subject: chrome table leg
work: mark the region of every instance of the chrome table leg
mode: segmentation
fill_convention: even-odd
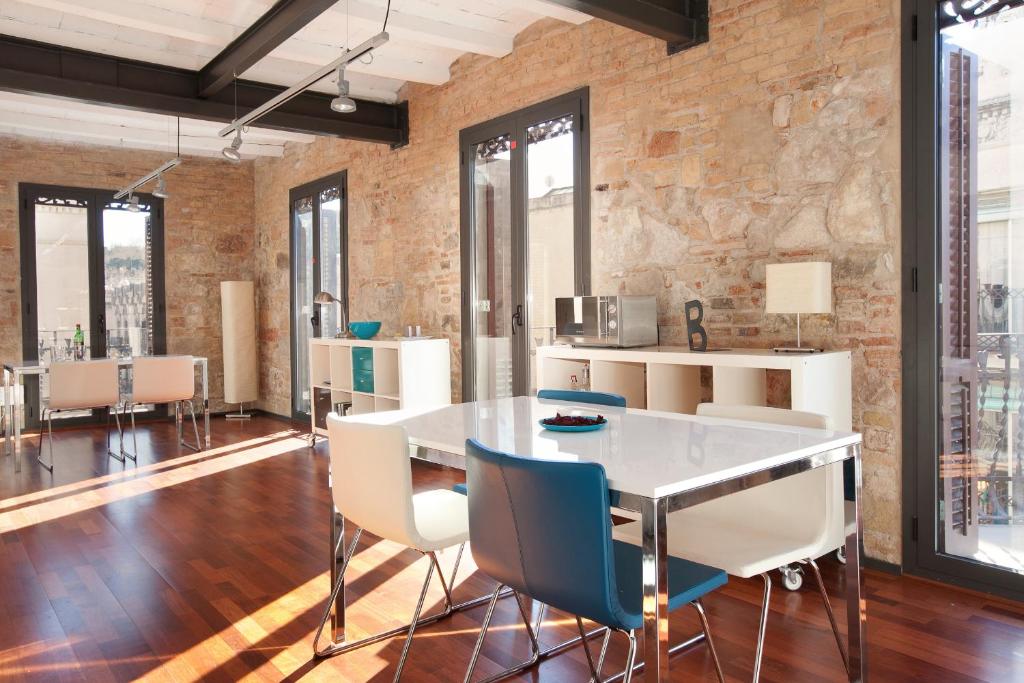
[[[210,415],[209,392],[208,363],[205,357],[201,363],[202,396],[203,402],[205,447],[208,451],[211,447]]]
[[[341,572],[345,562],[345,549],[344,545],[345,531],[345,519],[336,509],[332,501],[330,505],[331,513],[331,582],[340,582],[340,588],[334,597],[334,603],[331,615],[331,628],[329,633],[332,644],[342,643],[345,639],[345,593],[344,578]]]
[[[11,418],[13,421],[13,445],[15,460],[15,471],[20,473],[22,466],[22,436],[21,432],[22,416],[24,409],[24,398],[20,403],[15,396],[11,398],[13,404]],[[15,368],[12,373],[13,377],[11,391],[24,395],[23,391],[19,391],[23,385],[23,375]],[[40,441],[42,438],[42,432],[40,429]]]
[[[641,502],[642,546],[643,614],[645,680],[649,682],[668,683],[669,675],[668,575],[667,530],[667,500],[661,499],[643,498]]]
[[[855,529],[846,537],[846,578],[848,629],[847,655],[850,681],[867,681],[866,644],[866,606],[863,596],[863,576],[861,570],[861,553],[862,525],[861,510],[862,476],[861,444],[849,446],[854,463],[854,506],[844,506],[847,510],[846,526]]]

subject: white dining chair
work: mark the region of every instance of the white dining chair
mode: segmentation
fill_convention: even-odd
[[[849,668],[840,633],[815,559],[843,545],[844,528],[843,463],[837,463],[791,476],[672,513],[667,523],[668,549],[670,555],[722,569],[731,575],[742,578],[761,577],[764,585],[752,680],[758,681],[761,669],[772,584],[769,571],[796,563],[807,563],[812,567],[844,666]],[[706,403],[698,406],[697,414],[704,417],[822,429],[831,428],[829,417],[813,413],[758,406],[723,405]],[[642,531],[638,521],[614,528],[614,538],[640,545]]]
[[[400,680],[416,628],[436,621],[451,614],[455,607],[451,593],[464,547],[469,537],[468,505],[466,496],[447,489],[413,492],[408,436],[404,427],[354,423],[332,413],[327,416],[333,503],[338,512],[356,528],[314,639],[313,648],[316,657],[332,657],[407,631],[407,635],[393,680]],[[354,642],[337,644],[321,649],[318,643],[344,580],[345,573],[363,530],[389,541],[404,545],[426,555],[430,560],[426,577],[411,622],[407,625]],[[441,613],[420,619],[421,613],[435,568],[445,595],[445,606]],[[446,581],[437,557],[439,550],[459,546],[450,581]]]
[[[118,362],[113,359],[98,359],[85,361],[61,361],[51,363],[49,367],[49,397],[43,406],[41,418],[47,421],[47,437],[49,445],[49,464],[43,461],[43,446],[41,437],[37,459],[41,466],[53,473],[54,466],[53,449],[52,418],[55,413],[70,411],[103,408],[107,408],[107,451],[109,455],[123,461],[123,456],[111,449],[110,419],[112,414],[123,442],[117,408],[119,403]]]
[[[195,438],[195,444],[191,444],[179,437],[180,444],[196,451],[201,451],[200,442],[193,401],[195,393],[195,379],[194,360],[192,356],[175,355],[171,356],[135,356],[132,361],[132,383],[131,395],[124,400],[124,407],[130,416],[132,435],[133,453],[122,449],[124,455],[136,461],[138,452],[135,419],[135,410],[139,405],[160,404],[174,404],[176,424],[180,424],[183,418],[183,406],[187,404],[191,416]]]

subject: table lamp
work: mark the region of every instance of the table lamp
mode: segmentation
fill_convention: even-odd
[[[822,349],[801,347],[800,314],[819,314],[832,312],[831,262],[798,262],[798,263],[770,264],[766,266],[766,295],[765,312],[776,314],[796,314],[797,326],[797,342],[795,347],[775,347],[774,351],[782,353],[813,353]]]
[[[322,290],[314,296],[314,304],[327,305],[334,303],[339,304],[339,331],[334,338],[346,338],[351,337],[348,328],[347,311],[344,303],[328,292]]]

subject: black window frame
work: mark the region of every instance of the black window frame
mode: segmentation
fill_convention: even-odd
[[[460,130],[459,139],[460,193],[461,333],[462,396],[464,401],[473,400],[476,391],[475,350],[473,343],[473,304],[475,300],[476,274],[474,254],[476,246],[473,218],[473,194],[472,155],[476,144],[506,133],[510,134],[521,154],[512,154],[511,172],[517,180],[512,187],[512,215],[513,233],[516,225],[527,227],[527,165],[523,157],[527,148],[527,127],[570,114],[574,119],[575,132],[574,203],[574,249],[575,295],[589,295],[591,286],[590,153],[590,125],[589,86],[581,88]],[[526,268],[512,281],[513,298],[523,300],[523,329],[529,329],[529,308],[525,303],[528,286],[528,234],[520,240],[513,237],[512,253],[513,263],[526,264]],[[513,347],[514,364],[526,368],[529,362],[528,348],[518,349]],[[513,394],[524,393],[522,388],[514,377]]]
[[[1021,575],[965,558],[937,553],[937,496],[936,455],[941,448],[939,409],[938,335],[940,310],[939,281],[941,246],[938,229],[940,161],[940,23],[941,0],[903,0],[901,8],[902,86],[901,147],[902,225],[902,456],[902,568],[906,573],[1024,601]]]
[[[38,314],[37,307],[38,281],[36,263],[35,200],[40,195],[87,202],[87,221],[90,298],[89,345],[91,358],[106,358],[105,339],[105,286],[103,252],[102,213],[106,206],[114,201],[115,190],[22,182],[18,184],[20,285],[21,291],[22,359],[32,361],[38,360]],[[165,245],[165,200],[148,193],[135,192],[141,203],[150,205],[152,290],[154,305],[154,316],[152,332],[154,355],[167,353]],[[40,423],[36,408],[39,403],[38,382],[30,381],[25,383],[25,428],[37,428]],[[95,409],[91,417],[71,418],[60,421],[65,425],[95,423],[104,412]],[[166,406],[157,406],[149,415],[166,416]]]
[[[349,308],[350,290],[349,260],[348,205],[347,170],[342,170],[289,189],[288,229],[289,237],[289,327],[291,376],[290,409],[291,418],[299,420],[310,420],[312,415],[297,410],[296,391],[301,390],[298,384],[298,345],[295,318],[296,263],[294,209],[297,200],[311,195],[317,203],[321,191],[338,186],[340,193],[340,203],[339,240],[344,266],[341,279],[341,292],[334,294],[348,312]],[[313,245],[319,254],[320,216],[318,210],[313,210]],[[319,259],[314,259],[313,279],[317,287],[322,280]],[[316,336],[319,329],[319,306],[312,317],[317,320],[311,337]],[[315,398],[311,393],[311,406]]]

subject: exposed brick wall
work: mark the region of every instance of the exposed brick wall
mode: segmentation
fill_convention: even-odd
[[[854,425],[865,434],[865,543],[870,556],[897,563],[900,557],[899,354],[899,75],[898,4],[893,0],[712,0],[711,42],[670,58],[660,42],[597,20],[577,27],[542,21],[520,34],[514,53],[502,59],[467,57],[454,64],[452,81],[438,87],[408,86],[412,142],[402,149],[332,140],[288,148],[283,159],[258,160],[255,173],[264,406],[278,413],[289,412],[288,265],[288,188],[344,168],[349,172],[352,316],[356,319],[381,319],[389,332],[406,323],[420,323],[427,333],[449,336],[454,347],[453,368],[459,374],[459,195],[458,132],[462,128],[585,85],[591,88],[593,287],[598,292],[657,293],[665,339],[682,342],[683,301],[695,297],[706,301],[712,340],[717,344],[763,348],[792,339],[793,319],[763,314],[764,265],[773,261],[823,259],[834,262],[835,314],[804,319],[808,343],[854,351]]]
[[[182,165],[166,176],[169,198],[165,200],[165,254],[168,351],[209,357],[211,405],[214,410],[223,410],[223,375],[219,281],[233,279],[254,279],[253,165],[250,161],[236,166],[221,160],[186,156]],[[21,357],[21,296],[20,291],[18,185],[23,182],[116,190],[166,161],[168,154],[117,148],[41,142],[18,137],[0,136],[0,265],[0,356],[6,359]]]

